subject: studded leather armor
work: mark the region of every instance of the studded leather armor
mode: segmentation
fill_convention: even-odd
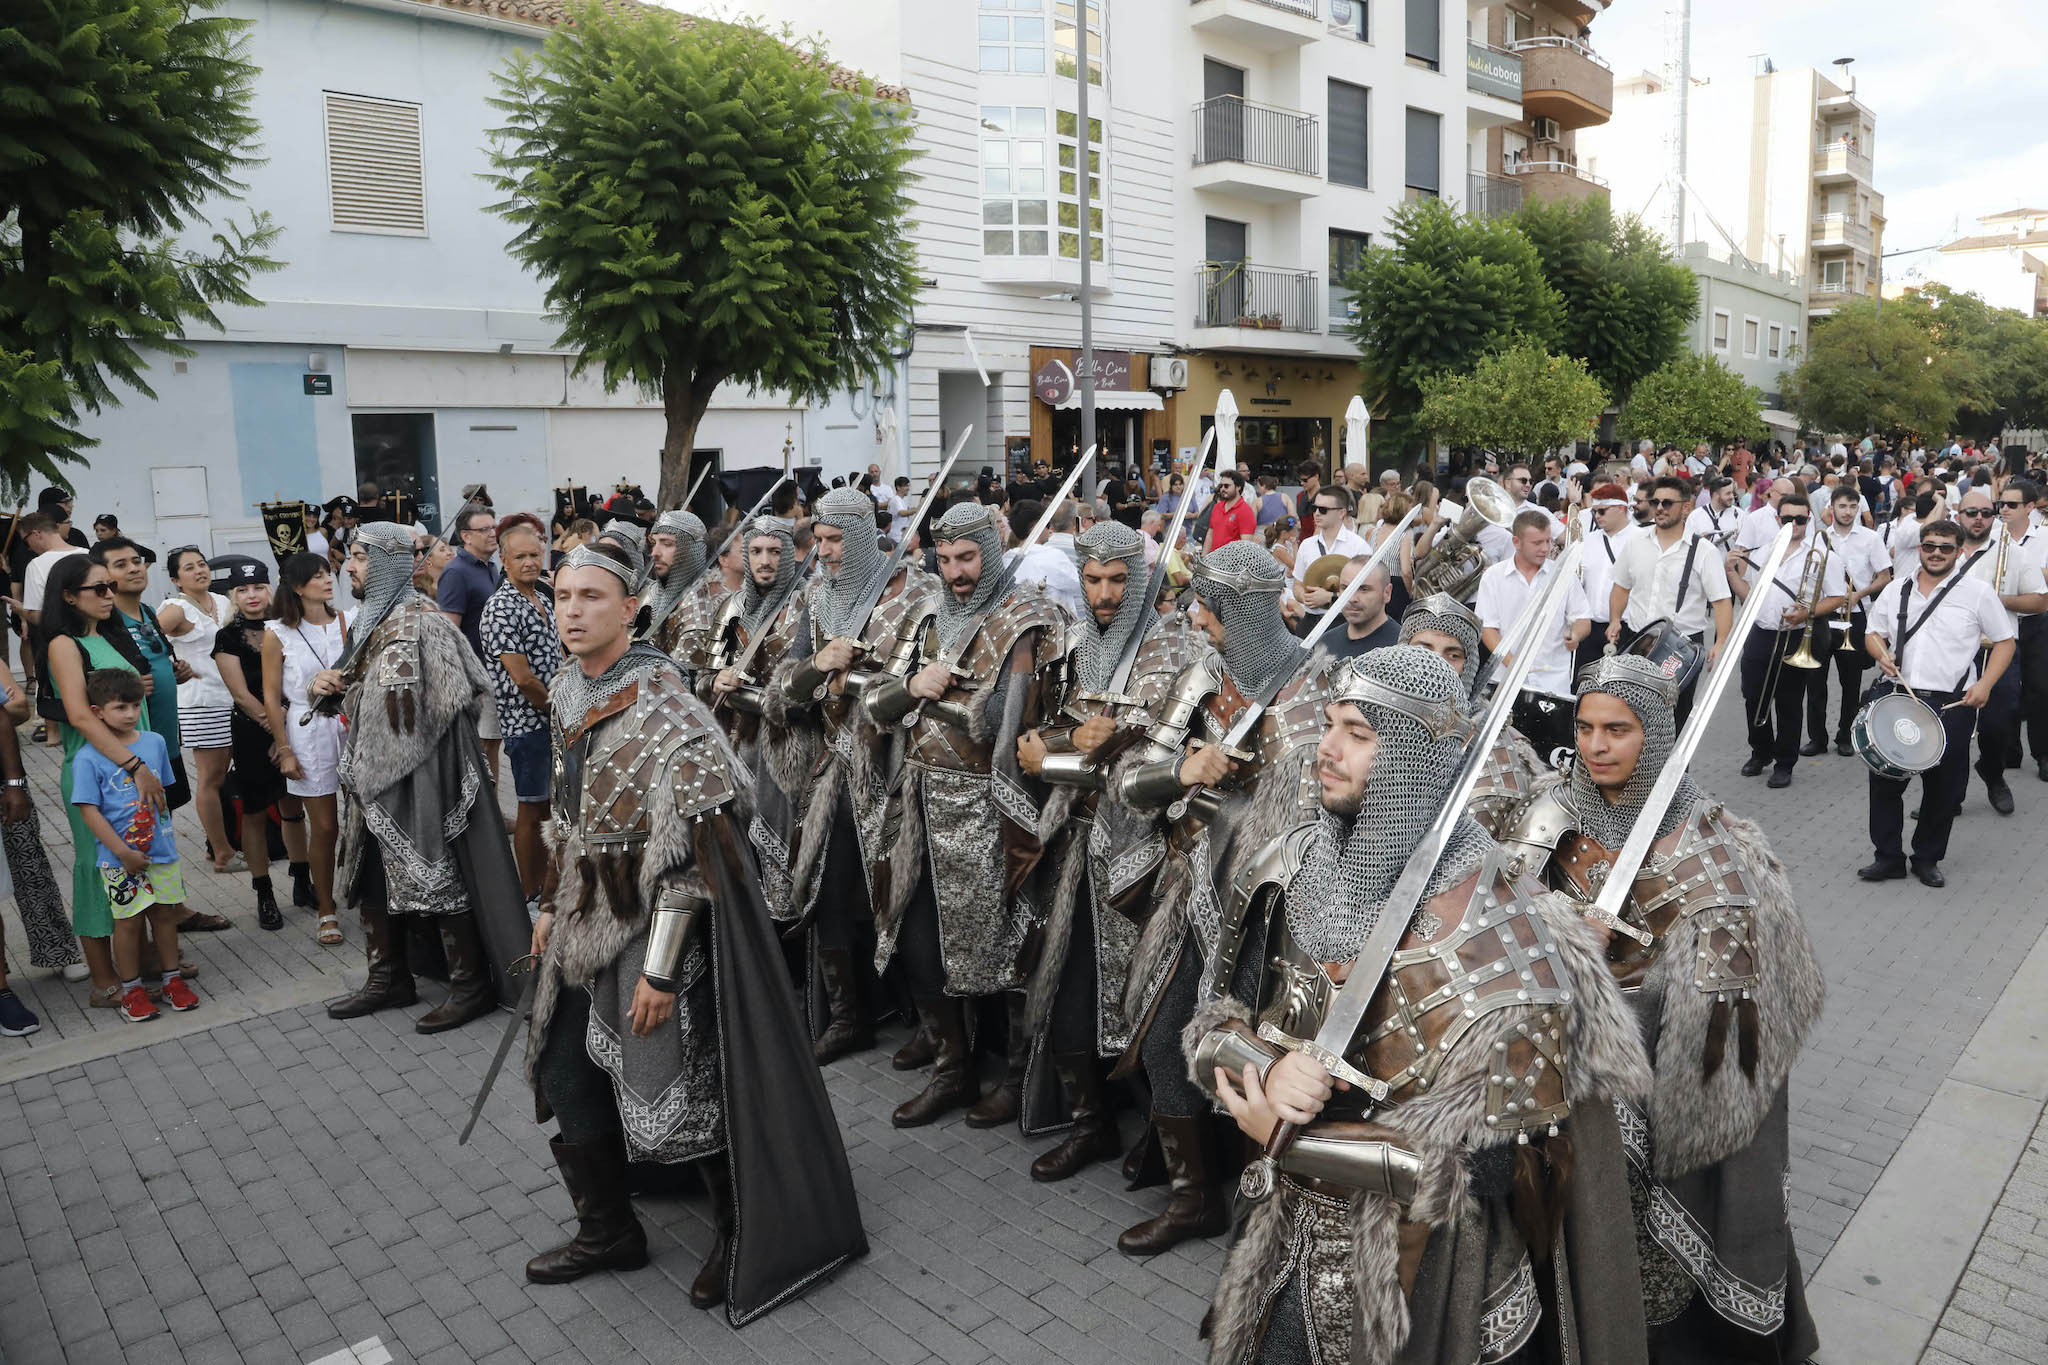
[[[623,688],[564,732],[556,754],[553,815],[566,839],[571,828],[579,830],[582,846],[594,852],[643,846],[649,836],[651,799],[665,783],[680,815],[701,820],[735,799],[738,790],[714,725],[678,674],[658,669]],[[624,723],[602,724],[618,716]]]
[[[794,670],[784,689],[789,706],[819,705],[821,722],[833,748],[849,739],[857,715],[860,697],[869,683],[887,676],[903,677],[915,668],[924,638],[919,628],[935,607],[936,581],[915,566],[907,566],[899,588],[876,605],[859,637],[865,649],[849,670],[845,692],[835,697],[829,690],[829,679],[810,662],[830,640],[823,631],[818,611],[807,607],[793,628],[792,649],[800,651],[806,660]],[[822,576],[807,588],[807,603],[828,586]]]
[[[768,637],[748,662],[747,674],[741,685],[725,695],[724,706],[743,716],[758,716],[761,712],[761,691],[777,664],[796,641],[800,630],[793,599],[767,625]],[[713,699],[712,682],[719,672],[734,665],[751,644],[742,622],[745,614],[744,591],[728,594],[719,604],[705,639],[705,652],[697,671],[697,693],[708,705]]]
[[[1533,751],[1510,730],[1504,733],[1490,751],[1467,806],[1468,813],[1487,832],[1498,837],[1506,821],[1533,793],[1542,773],[1534,764]]]
[[[715,625],[720,609],[728,597],[737,596],[726,589],[721,573],[714,567],[707,571],[703,579],[686,591],[663,622],[657,623],[654,632],[654,643],[687,670],[701,672],[710,665]]]
[[[1154,807],[1172,802],[1182,791],[1176,771],[1190,738],[1218,746],[1251,703],[1223,673],[1219,658],[1215,656],[1184,669],[1155,713],[1142,764],[1125,773],[1119,796],[1134,807]],[[1325,674],[1297,678],[1286,685],[1262,717],[1251,747],[1228,751],[1240,766],[1215,795],[1225,795],[1251,787],[1267,767],[1279,765],[1290,753],[1319,742],[1330,691]],[[1320,799],[1312,764],[1300,773],[1298,793],[1306,810]]]
[[[995,607],[978,628],[955,673],[954,682],[938,700],[924,705],[910,734],[909,760],[918,765],[982,774],[990,772],[994,735],[977,736],[970,731],[968,717],[1001,672],[1008,668],[1011,653],[1018,640],[1034,630],[1032,672],[1043,676],[1059,664],[1067,652],[1066,621],[1054,601],[1037,591],[1015,591]],[[927,638],[922,657],[936,656],[936,642]],[[1029,680],[1015,679],[1013,687]]]

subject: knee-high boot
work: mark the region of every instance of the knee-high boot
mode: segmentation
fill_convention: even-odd
[[[1058,1054],[1052,1060],[1073,1121],[1073,1128],[1061,1143],[1039,1156],[1030,1166],[1030,1175],[1035,1182],[1048,1183],[1066,1180],[1094,1162],[1120,1156],[1120,1145],[1104,1092],[1100,1062],[1092,1053]]]
[[[711,1309],[725,1300],[730,1241],[734,1223],[735,1197],[730,1163],[727,1153],[720,1152],[703,1159],[701,1169],[714,1204],[715,1236],[713,1247],[692,1283],[690,1295],[691,1304],[700,1309]]]
[[[1190,1238],[1213,1236],[1225,1231],[1229,1223],[1229,1205],[1219,1184],[1206,1126],[1210,1120],[1202,1116],[1174,1116],[1155,1114],[1151,1118],[1159,1133],[1171,1191],[1167,1208],[1159,1215],[1128,1228],[1118,1239],[1119,1249],[1133,1256],[1147,1256],[1163,1252]]]
[[[1004,1073],[1000,1084],[969,1109],[964,1120],[972,1128],[991,1128],[1016,1120],[1021,1108],[1022,1089],[1032,1044],[1026,1017],[1026,996],[1021,992],[1010,992],[1006,998],[1007,1043]]]
[[[449,997],[439,1007],[421,1016],[415,1023],[416,1033],[429,1034],[449,1030],[490,1013],[495,1006],[496,994],[473,912],[466,911],[437,918],[448,968]]]
[[[418,998],[415,980],[407,962],[404,943],[405,925],[394,923],[384,905],[364,902],[361,912],[368,964],[366,980],[361,989],[329,1005],[327,1011],[331,1018],[344,1019],[364,1016],[382,1009],[415,1004]]]
[[[934,1073],[924,1090],[892,1112],[892,1122],[898,1129],[928,1125],[947,1112],[973,1103],[979,1091],[969,1052],[963,1000],[941,995],[919,998],[915,1004],[923,1027],[934,1039]]]
[[[829,1019],[827,1027],[813,1043],[814,1059],[822,1065],[854,1052],[863,1051],[874,1046],[874,1031],[862,996],[861,985],[853,952],[848,948],[818,948],[817,962]]]
[[[556,1138],[549,1144],[574,1205],[578,1223],[577,1233],[568,1243],[534,1257],[526,1265],[526,1278],[533,1283],[565,1283],[599,1270],[634,1270],[649,1263],[645,1233],[633,1210],[628,1191],[627,1155],[621,1134],[615,1133],[600,1141],[577,1145]]]

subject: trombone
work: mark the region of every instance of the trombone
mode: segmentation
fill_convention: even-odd
[[[1758,701],[1757,710],[1750,720],[1752,729],[1763,726],[1772,712],[1775,691],[1782,667],[1787,665],[1805,670],[1819,669],[1823,662],[1813,655],[1816,624],[1812,614],[1823,594],[1826,567],[1830,552],[1825,533],[1818,535],[1817,543],[1809,544],[1794,605],[1805,607],[1808,619],[1797,648],[1788,655],[1774,648]],[[1774,586],[1783,587],[1774,580],[1754,586],[1751,591],[1765,591]]]

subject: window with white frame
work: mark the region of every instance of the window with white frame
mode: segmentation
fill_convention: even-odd
[[[1713,314],[1712,339],[1712,347],[1717,352],[1725,353],[1729,350],[1730,338],[1731,316],[1726,310],[1715,310]]]
[[[1054,0],[1053,40],[1055,55],[1055,75],[1070,80],[1075,76],[1076,31],[1077,27],[1076,0]],[[1103,82],[1103,0],[1086,0],[1085,7],[1090,85],[1101,86]]]
[[[980,0],[981,12],[978,17],[979,69],[985,72],[1005,72],[1021,74],[1043,74],[1047,68],[1046,46],[1048,35],[1042,0]]]
[[[1078,261],[1080,253],[1079,245],[1078,122],[1074,111],[1060,110],[1055,115],[1058,166],[1057,189],[1059,232],[1058,255]],[[1102,125],[1099,119],[1089,118],[1089,186],[1091,229],[1091,260],[1100,262],[1105,259],[1106,220],[1103,169]]]
[[[1768,336],[1767,357],[1772,360],[1781,359],[1782,349],[1783,328],[1778,324],[1770,324],[1768,328]]]
[[[1789,328],[1788,345],[1788,354],[1796,358],[1799,351],[1799,331],[1798,327]]]
[[[420,104],[329,91],[323,92],[331,219],[334,230],[399,235],[425,235],[427,228],[424,192],[422,113]]]
[[[1329,0],[1329,28],[1333,32],[1362,41],[1370,41],[1370,32],[1368,0]]]
[[[1760,320],[1754,317],[1746,317],[1744,322],[1743,339],[1743,356],[1754,359],[1758,353],[1760,326]]]
[[[1040,107],[983,106],[981,110],[981,129],[983,253],[992,256],[1047,256],[1051,255],[1049,139],[1049,111]]]

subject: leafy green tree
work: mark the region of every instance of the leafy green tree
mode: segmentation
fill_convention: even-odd
[[[1669,444],[1688,450],[1697,442],[1761,441],[1767,432],[1759,413],[1763,400],[1761,391],[1714,358],[1684,351],[1675,359],[1637,381],[1625,406],[1621,428],[1636,438],[1649,438],[1661,446]]]
[[[118,385],[154,399],[143,377],[148,355],[189,356],[179,339],[199,326],[217,327],[216,304],[256,305],[246,286],[251,274],[279,267],[265,255],[278,231],[264,213],[210,234],[207,246],[191,245],[209,200],[232,200],[244,187],[237,178],[250,165],[258,128],[248,109],[256,68],[245,59],[247,21],[216,16],[217,0],[22,0],[0,17],[0,492],[20,493],[33,476],[62,483],[61,468],[96,443],[78,429],[86,414],[119,401]]]
[[[1616,219],[1604,195],[1574,203],[1529,201],[1510,219],[1533,244],[1541,260],[1544,278],[1563,300],[1562,323],[1554,348],[1585,360],[1591,373],[1624,403],[1636,382],[1679,357],[1686,349],[1686,330],[1698,309],[1698,286],[1691,271],[1671,257],[1661,239],[1632,215]]]
[[[1934,344],[1951,356],[1958,374],[1956,429],[1981,439],[1998,435],[2008,427],[2034,428],[2048,423],[2048,319],[2029,318],[2015,310],[1992,306],[1975,293],[1960,293],[1940,284],[1929,284],[1917,293],[1887,305],[1926,330]]]
[[[1543,278],[1541,260],[1527,239],[1508,222],[1462,215],[1439,199],[1424,199],[1398,209],[1382,242],[1370,248],[1340,286],[1351,291],[1359,307],[1349,330],[1361,353],[1365,397],[1374,416],[1376,438],[1400,451],[1412,451],[1424,427],[1417,421],[1426,383],[1437,376],[1469,370],[1485,355],[1524,338],[1545,345],[1558,336],[1562,323],[1561,301]]]
[[[1785,376],[1785,400],[1806,426],[1818,431],[1851,434],[1867,431],[1936,438],[1954,430],[1961,392],[1972,383],[1965,364],[1938,342],[1925,317],[1895,303],[1879,311],[1873,300],[1856,298],[1813,329],[1807,349],[1797,369]]]
[[[595,366],[609,390],[627,383],[662,400],[667,419],[658,502],[674,507],[687,491],[694,434],[718,384],[730,380],[815,401],[876,377],[890,362],[891,344],[910,318],[917,285],[907,221],[911,128],[909,111],[864,83],[849,92],[822,51],[791,36],[653,10],[618,14],[587,3],[535,55],[519,53],[498,77],[504,125],[495,132],[492,184],[508,197],[495,209],[519,228],[510,248],[545,283],[547,306],[582,368]]]
[[[1419,424],[1449,444],[1486,450],[1505,460],[1533,460],[1545,451],[1589,438],[1609,400],[1607,392],[1581,359],[1552,354],[1533,341],[1523,341],[1501,352],[1483,356],[1468,374],[1441,373],[1426,380]]]

